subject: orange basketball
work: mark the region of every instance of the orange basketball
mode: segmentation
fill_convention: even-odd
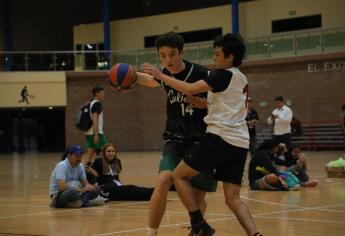
[[[134,86],[137,79],[137,76],[135,68],[128,64],[124,63],[119,63],[112,66],[108,73],[107,79],[108,81],[115,89],[120,90],[127,90],[133,87]]]

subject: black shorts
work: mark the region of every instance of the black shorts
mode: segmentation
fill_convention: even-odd
[[[188,154],[196,144],[194,143],[184,143],[172,141],[168,141],[165,145],[162,157],[160,162],[159,171],[164,171],[166,170],[173,171],[177,166],[184,156],[188,155]],[[212,171],[206,171],[208,172],[203,172],[192,178],[190,182],[191,182],[192,186],[200,190],[207,192],[215,192],[217,188],[217,181],[214,180]]]
[[[221,181],[241,185],[243,173],[245,165],[248,149],[232,145],[226,142],[220,137],[214,134],[208,133],[204,139],[197,145],[192,149],[191,153],[183,158],[186,163],[192,168],[199,171],[215,170],[215,174],[214,179]]]

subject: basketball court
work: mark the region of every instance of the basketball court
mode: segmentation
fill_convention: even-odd
[[[0,182],[0,235],[114,235],[133,236],[146,235],[149,202],[134,202],[124,201],[107,203],[103,206],[77,209],[53,209],[49,207],[50,201],[48,191],[50,173],[56,162],[60,161],[61,153],[29,153],[25,154],[0,154],[0,164],[2,168]],[[334,160],[343,155],[341,151],[322,151],[318,152],[306,152],[310,176],[320,181],[319,186],[314,188],[304,188],[300,191],[282,192],[258,191],[250,191],[246,180],[241,191],[241,196],[245,203],[249,206],[259,230],[266,236],[285,235],[297,236],[302,235],[322,236],[326,235],[341,236],[345,233],[345,178],[328,178],[323,168],[328,161]],[[124,167],[121,177],[123,183],[150,186],[154,185],[160,156],[160,152],[124,152],[119,154]],[[216,193],[207,195],[208,207],[206,217],[208,221],[216,230],[216,235],[236,235],[240,236],[245,234],[235,217],[225,205],[221,182]],[[159,235],[166,236],[188,235],[189,220],[186,211],[175,192],[170,192],[168,196],[167,210],[161,224]]]

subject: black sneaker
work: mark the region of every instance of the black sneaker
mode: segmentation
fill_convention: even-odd
[[[212,227],[210,227],[206,222],[201,225],[202,226],[196,227],[192,227],[192,228],[188,236],[210,236],[214,235],[215,231]]]

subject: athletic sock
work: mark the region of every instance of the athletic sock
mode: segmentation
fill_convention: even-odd
[[[158,228],[153,228],[147,227],[147,236],[156,236],[158,233]]]
[[[189,213],[190,219],[192,227],[197,227],[199,226],[205,221],[200,210],[196,210],[198,211],[190,212]]]

